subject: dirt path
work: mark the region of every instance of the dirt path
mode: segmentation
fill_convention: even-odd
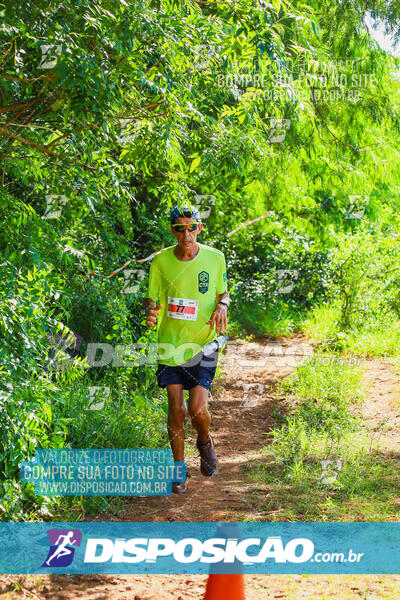
[[[396,372],[392,361],[375,360],[362,361],[362,365],[364,369],[366,384],[368,389],[366,402],[363,407],[363,417],[369,430],[382,449],[388,452],[400,452],[400,438],[399,434],[400,422],[400,379]]]
[[[250,460],[259,457],[266,442],[266,435],[274,425],[272,391],[275,383],[292,372],[294,365],[313,350],[302,338],[293,338],[288,342],[278,343],[259,341],[255,343],[241,342],[230,345],[221,365],[222,377],[212,389],[210,403],[212,419],[211,429],[218,459],[218,471],[210,478],[203,477],[199,470],[199,457],[195,445],[196,437],[189,425],[185,451],[188,470],[191,476],[188,482],[188,490],[185,494],[148,498],[128,498],[123,520],[130,521],[225,521],[259,520],[261,515],[245,500],[253,485],[245,481],[240,468]],[[107,520],[100,513],[95,520]]]
[[[116,518],[105,513],[95,516],[95,521],[236,521],[265,519],[247,499],[253,485],[246,480],[241,467],[250,461],[261,457],[267,434],[276,423],[273,412],[274,402],[272,394],[275,383],[292,372],[294,367],[313,350],[301,336],[281,343],[272,343],[262,339],[252,344],[242,341],[230,346],[222,365],[222,378],[214,385],[210,402],[210,411],[212,415],[212,433],[219,461],[218,470],[209,480],[199,473],[199,460],[193,433],[189,428],[186,443],[186,458],[190,475],[188,493],[164,497],[142,498],[127,498],[123,515]],[[190,600],[203,598],[206,576],[133,576],[49,576],[3,577],[0,599],[29,598],[57,600],[80,598],[87,600]],[[246,600],[268,600],[273,598],[290,600],[305,599],[370,600],[400,597],[400,576],[246,576]],[[400,381],[391,364],[382,360],[363,360],[361,364],[365,372],[366,400],[362,411],[369,429],[379,440],[382,447],[389,451],[400,451],[398,428],[400,420]],[[22,591],[11,591],[18,580],[22,587]]]
[[[203,600],[206,581],[206,576],[159,576],[74,576],[41,576],[39,585],[37,576],[18,577],[21,591],[11,591],[18,578],[3,577],[0,583],[0,600],[42,599],[51,600],[69,600],[78,598],[82,600]],[[246,600],[397,600],[400,596],[400,576],[363,575],[330,576],[301,576],[297,575],[283,576],[274,575],[258,576],[247,575],[245,579]],[[217,600],[229,600],[229,598],[221,598]]]

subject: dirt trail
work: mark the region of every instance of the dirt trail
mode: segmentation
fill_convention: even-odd
[[[367,399],[363,407],[363,417],[367,426],[382,449],[389,452],[400,452],[400,438],[399,434],[400,422],[400,379],[396,372],[393,361],[375,360],[362,361],[362,365],[364,369],[366,383],[368,387]]]
[[[263,339],[253,343],[242,341],[230,345],[222,360],[222,378],[213,387],[210,402],[210,411],[212,415],[212,433],[219,462],[217,472],[209,479],[201,475],[193,431],[188,429],[186,444],[186,459],[191,476],[187,493],[165,497],[141,498],[127,498],[124,513],[116,517],[103,513],[90,520],[103,521],[236,521],[265,519],[247,499],[253,485],[246,480],[241,467],[250,461],[261,457],[267,434],[275,424],[273,391],[274,383],[290,374],[296,365],[312,351],[312,347],[302,337],[295,337],[277,344]],[[206,577],[202,576],[46,576],[6,577],[0,578],[0,599],[29,598],[55,600],[78,598],[89,600],[190,600],[203,597]],[[400,576],[250,576],[246,578],[246,600],[268,600],[273,598],[290,600],[305,599],[370,600],[400,597]],[[381,360],[362,360],[361,365],[365,373],[366,399],[362,410],[368,429],[379,437],[380,445],[388,451],[400,451],[398,428],[400,420],[400,380],[389,362]],[[13,585],[18,580],[22,587],[22,591],[13,591]]]
[[[218,460],[217,472],[209,479],[200,474],[198,452],[195,447],[196,434],[189,426],[185,451],[188,470],[191,476],[188,482],[188,490],[185,494],[148,498],[129,498],[123,520],[130,521],[211,521],[228,520],[232,521],[257,520],[261,517],[245,498],[253,485],[245,481],[241,468],[251,459],[258,458],[266,442],[266,435],[274,425],[272,391],[275,383],[290,373],[298,362],[311,352],[312,347],[299,337],[286,342],[276,343],[263,340],[254,343],[242,342],[231,344],[221,360],[222,378],[213,387],[210,400],[211,428]],[[103,515],[99,515],[95,520],[105,520]]]

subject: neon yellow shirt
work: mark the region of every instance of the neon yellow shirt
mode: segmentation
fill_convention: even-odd
[[[166,248],[153,258],[150,269],[147,297],[155,301],[157,305],[162,304],[162,308],[158,314],[157,325],[158,347],[158,363],[174,366],[185,363],[201,351],[202,346],[212,341],[217,337],[216,328],[207,323],[216,307],[216,296],[227,290],[226,264],[224,255],[221,251],[198,243],[199,249],[198,254],[191,261],[181,261],[174,254],[174,246]]]

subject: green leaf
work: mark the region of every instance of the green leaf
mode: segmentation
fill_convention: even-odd
[[[200,156],[196,156],[198,157],[194,158],[190,166],[189,173],[192,173],[197,167],[200,163],[201,162],[201,158]]]

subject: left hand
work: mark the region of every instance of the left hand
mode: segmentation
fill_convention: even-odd
[[[213,312],[210,320],[205,323],[210,325],[212,329],[216,323],[216,332],[221,333],[226,330],[228,326],[227,321],[227,307],[221,304],[217,304],[217,306]]]

